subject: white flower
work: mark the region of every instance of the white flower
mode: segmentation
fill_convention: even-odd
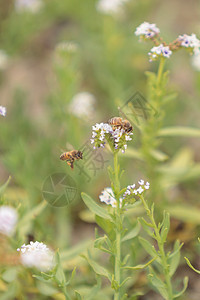
[[[43,4],[41,0],[15,0],[15,7],[16,11],[20,13],[21,12],[27,11],[32,13],[36,13],[39,12]]]
[[[34,267],[41,271],[47,271],[52,269],[54,265],[53,261],[54,255],[52,251],[44,244],[37,241],[33,243],[31,240],[30,244],[26,245],[25,244],[20,247],[22,248],[18,248],[17,251],[21,252],[21,261],[24,266],[30,267]]]
[[[15,228],[18,218],[18,216],[16,211],[14,208],[7,206],[1,206],[0,209],[0,233],[4,234],[8,236],[12,234]]]
[[[121,9],[123,4],[128,1],[126,0],[99,0],[97,4],[97,10],[103,13],[108,14],[114,14],[120,12]]]
[[[111,205],[113,208],[117,207],[117,202],[115,198],[114,193],[112,189],[113,188],[108,187],[104,189],[99,197],[99,198],[101,202],[105,202],[107,205]],[[120,198],[120,208],[122,204],[122,198]]]
[[[149,189],[150,187],[150,186],[149,182],[146,182],[145,184],[144,179],[143,181],[142,179],[138,181],[139,185],[140,185],[138,189],[134,188],[137,186],[135,184],[131,185],[128,185],[126,190],[124,194],[123,195],[123,199],[124,199],[128,198],[127,199],[131,198],[131,195],[135,195],[142,194],[144,191]]]
[[[183,34],[185,35],[180,35],[178,38],[178,39],[181,43],[181,46],[184,47],[188,48],[192,48],[194,54],[199,48],[200,46],[200,40],[198,39],[197,38],[195,34],[190,34],[192,35]]]
[[[6,108],[2,106],[0,106],[0,115],[4,116],[5,118],[6,114]]]
[[[69,112],[76,116],[77,117],[83,119],[87,118],[91,119],[94,117],[95,111],[95,110],[94,106],[96,102],[95,96],[88,92],[80,92],[73,97],[69,106]]]
[[[144,179],[143,181],[142,179],[138,181],[139,185],[144,185]]]
[[[63,41],[59,43],[56,46],[56,50],[61,51],[73,53],[77,51],[79,47],[78,44],[73,41]]]
[[[5,51],[0,49],[0,70],[5,70],[6,67],[8,63],[8,56]]]
[[[140,26],[139,25],[136,29],[135,34],[137,36],[139,36],[145,39],[145,38],[147,39],[151,38],[160,33],[160,31],[158,27],[156,27],[156,24],[151,24],[147,22],[142,23]]]
[[[163,44],[159,44],[161,45],[152,48],[148,54],[150,57],[150,61],[156,60],[157,58],[162,56],[163,57],[169,58],[171,56],[172,52],[169,47],[170,46],[164,46]]]
[[[103,148],[104,148],[105,140],[105,134],[108,134],[112,132],[113,131],[111,126],[109,124],[105,123],[97,123],[93,126],[92,127],[92,131],[93,129],[92,135],[91,144],[95,143],[94,149],[102,147]]]

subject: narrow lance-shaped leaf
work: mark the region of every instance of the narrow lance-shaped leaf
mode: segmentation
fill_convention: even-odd
[[[150,261],[145,264],[141,264],[136,266],[131,267],[133,266],[127,266],[123,267],[123,269],[138,270],[144,269],[145,268],[151,264],[152,262],[156,260],[156,257],[154,257],[154,258],[150,260]]]
[[[163,222],[161,232],[161,238],[163,243],[165,242],[170,228],[170,217],[169,213],[164,212]]]
[[[135,227],[128,233],[122,238],[122,242],[135,238],[138,234],[140,230],[140,225],[138,222]]]
[[[168,294],[164,283],[163,282],[156,274],[153,270],[153,269],[149,267],[150,271],[150,275],[149,273],[148,277],[152,284],[158,291],[162,296],[164,299],[168,300]]]
[[[85,193],[82,192],[81,195],[84,202],[89,209],[95,214],[105,219],[112,220],[110,216],[105,209],[104,209],[97,204],[90,196]]]
[[[187,288],[188,284],[188,277],[185,277],[183,281],[183,285],[184,285],[182,290],[179,292],[174,294],[174,298],[178,298],[179,297],[184,293]]]
[[[169,272],[171,277],[172,277],[176,270],[179,264],[180,258],[180,242],[178,241],[176,241],[174,245],[174,250],[175,254],[173,256],[172,255],[170,260],[169,258]]]
[[[184,257],[189,267],[194,271],[199,274],[200,274],[200,270],[195,269],[190,262],[188,258]]]

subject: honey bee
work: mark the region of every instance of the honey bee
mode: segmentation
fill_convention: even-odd
[[[128,133],[132,131],[133,129],[131,124],[128,120],[124,120],[120,117],[114,117],[112,118],[108,121],[108,125],[109,123],[113,128],[113,130],[118,129],[122,129],[126,132]]]
[[[75,160],[78,160],[83,158],[83,153],[81,151],[77,150],[71,150],[73,151],[65,152],[62,154],[61,153],[60,159],[67,162],[67,163],[71,168],[72,170],[74,166],[74,164],[73,166]]]

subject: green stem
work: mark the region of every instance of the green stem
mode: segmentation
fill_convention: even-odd
[[[159,86],[162,78],[162,74],[164,69],[165,59],[166,58],[161,57],[159,66],[157,76],[157,86]]]
[[[114,152],[114,175],[115,173],[114,180],[114,191],[117,199],[116,218],[115,228],[116,234],[116,238],[115,257],[114,276],[115,281],[120,285],[121,281],[121,269],[120,265],[121,259],[121,222],[122,224],[120,209],[121,211],[120,204],[118,194],[120,190],[119,173],[118,157],[118,153],[116,152]],[[120,300],[120,288],[116,290],[115,291],[114,300]]]
[[[162,262],[163,270],[165,277],[165,281],[167,286],[168,294],[168,300],[172,300],[174,299],[170,275],[169,272],[169,267],[167,262],[167,258],[164,250],[164,246],[161,238],[159,230],[154,218],[153,211],[150,210],[147,203],[143,197],[141,195],[141,199],[148,216],[152,223],[154,230],[160,253],[160,257]]]

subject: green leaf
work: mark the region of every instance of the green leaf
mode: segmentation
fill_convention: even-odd
[[[150,265],[153,261],[155,261],[157,257],[154,257],[154,258],[150,260],[150,261],[145,264],[141,264],[133,267],[132,266],[128,266],[122,267],[123,269],[138,270],[143,269]]]
[[[0,187],[0,197],[3,195],[11,179],[11,176],[9,176],[8,180],[5,182],[7,183],[5,183],[1,186]]]
[[[101,287],[101,280],[100,276],[97,276],[97,285],[94,286],[91,290],[89,294],[88,296],[87,294],[87,300],[91,300],[95,299],[96,296],[99,291],[100,291]]]
[[[170,216],[168,212],[167,214],[164,210],[164,215],[163,220],[161,232],[161,238],[163,243],[165,242],[170,228]]]
[[[150,274],[148,276],[149,279],[152,284],[158,291],[162,296],[164,299],[168,300],[168,295],[165,285],[152,269],[151,267],[150,270]]]
[[[141,237],[139,237],[139,240],[142,246],[146,251],[146,252],[154,258],[155,257],[157,257],[157,253],[154,247],[154,246],[151,245],[150,242],[145,239]]]
[[[188,284],[188,277],[185,277],[183,281],[184,287],[183,285],[183,289],[179,292],[174,294],[174,298],[178,298],[179,297],[184,293],[187,288]]]
[[[95,217],[96,222],[107,234],[110,239],[110,240],[114,240],[115,239],[115,235],[114,224],[109,220],[103,218],[97,215]]]
[[[178,205],[168,205],[165,207],[166,209],[170,214],[172,216],[179,220],[195,224],[200,224],[200,209],[197,207],[193,207],[190,205],[185,205],[182,204]]]
[[[189,267],[197,273],[200,274],[200,270],[195,269],[190,262],[188,258],[184,257],[184,258],[186,261]]]
[[[56,279],[59,283],[60,284],[63,286],[65,283],[65,275],[63,271],[63,269],[61,263],[59,252],[57,251],[55,254],[55,258],[57,266],[56,271],[55,277]]]
[[[165,161],[169,158],[168,155],[167,155],[159,150],[154,149],[150,151],[150,153],[154,159],[158,160],[156,161],[161,161],[161,162]]]
[[[88,257],[89,256],[82,255],[83,258],[85,258],[96,274],[106,277],[110,280],[111,283],[112,279],[111,275],[107,269],[101,266],[96,262]]]
[[[81,195],[84,202],[89,209],[96,215],[100,216],[102,218],[107,219],[111,221],[112,220],[110,216],[105,209],[104,209],[97,204],[90,196],[85,193],[82,192]]]
[[[76,291],[75,290],[76,300],[83,300],[83,299],[80,294]]]
[[[140,230],[140,224],[138,223],[136,223],[136,226],[128,233],[122,238],[122,242],[135,238],[138,234]]]
[[[153,236],[152,226],[150,222],[149,224],[143,217],[142,217],[138,218],[138,219],[141,224],[143,228],[147,233],[148,235]]]
[[[179,264],[180,258],[180,242],[178,241],[176,241],[174,245],[174,253],[175,253],[169,260],[169,273],[171,277],[172,277],[176,270]]]
[[[185,136],[192,137],[200,137],[200,129],[196,128],[184,127],[180,127],[176,126],[178,127],[169,127],[163,128],[158,132],[158,136],[166,137],[167,136],[173,137],[174,136],[180,136],[187,137]]]
[[[75,246],[70,248],[69,250],[65,250],[61,252],[60,251],[60,255],[61,261],[65,262],[71,260],[79,255],[88,249],[93,243],[93,241],[92,240],[89,240],[81,242],[79,244]]]
[[[133,148],[129,147],[128,147],[125,154],[125,157],[135,158],[143,161],[143,157],[139,151]],[[120,150],[119,155],[119,156],[123,156],[124,158],[124,155]]]
[[[19,235],[21,235],[25,234],[28,229],[27,225],[32,222],[32,220],[36,218],[44,209],[47,205],[47,203],[48,202],[44,201],[42,202],[27,212],[19,221],[17,225],[18,231],[19,229]]]

